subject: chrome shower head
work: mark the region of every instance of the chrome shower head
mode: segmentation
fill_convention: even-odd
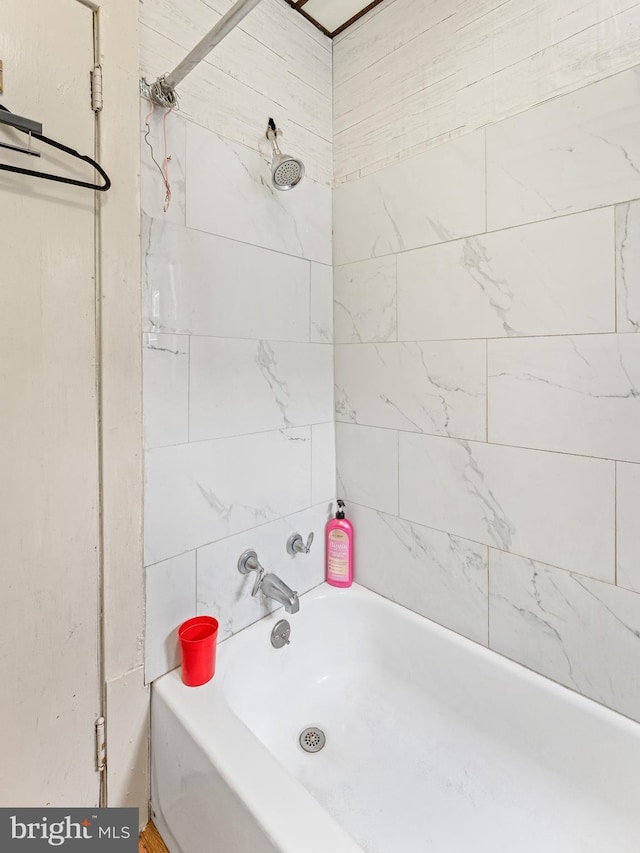
[[[305,172],[305,168],[302,161],[281,152],[278,145],[277,135],[281,132],[277,130],[274,120],[270,117],[266,134],[267,137],[271,143],[273,151],[273,157],[271,167],[273,186],[280,191],[286,191],[296,186],[303,179]]]

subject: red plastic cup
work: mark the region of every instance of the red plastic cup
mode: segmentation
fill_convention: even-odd
[[[216,644],[219,624],[215,618],[208,616],[197,616],[186,621],[179,627],[178,634],[181,650],[182,672],[182,682],[188,686],[200,686],[211,680],[215,672]]]

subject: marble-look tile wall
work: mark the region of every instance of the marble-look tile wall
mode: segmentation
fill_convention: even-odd
[[[146,448],[145,555],[147,590],[146,681],[151,681],[178,664],[176,629],[183,620],[201,612],[220,619],[220,641],[258,619],[276,605],[250,596],[252,580],[237,573],[237,559],[244,550],[254,547],[262,563],[300,593],[323,581],[322,532],[335,492],[335,461],[333,371],[331,159],[331,42],[280,0],[264,0],[180,87],[181,111],[166,117],[172,204],[164,214],[165,189],[147,145],[142,141],[142,234],[144,261],[144,400]],[[144,73],[151,79],[172,67],[232,4],[226,0],[156,0],[142,5],[141,52]],[[284,132],[282,146],[306,160],[308,177],[291,193],[272,190],[264,129],[272,114]],[[313,530],[317,540],[310,555],[287,556],[286,540],[296,530],[306,537]],[[156,160],[164,155],[161,111],[156,108],[148,123]],[[143,120],[150,109],[142,103]]]
[[[640,67],[635,67],[336,187],[334,192],[336,389],[338,490],[347,500],[357,533],[355,580],[626,715],[640,720],[640,331]],[[351,44],[350,56],[336,48],[336,83],[371,71],[368,56],[376,50],[364,23],[337,46]],[[469,82],[478,76],[488,20],[469,23],[469,39],[478,43],[467,59]],[[404,18],[391,15],[420,4],[397,0],[377,7],[380,21],[386,12],[400,38]],[[500,5],[505,52],[516,50],[505,36],[519,18],[504,15],[509,8],[528,20],[524,3]],[[448,27],[445,2],[429,6],[443,31]],[[393,85],[411,87],[415,69],[406,66]],[[432,60],[435,75],[444,60],[436,51]],[[564,4],[551,4],[547,12],[556,14]],[[494,3],[481,4],[490,19]]]
[[[334,40],[334,175],[337,182],[347,181],[497,121],[636,65],[640,49],[640,4],[635,0],[596,2],[590,0],[386,0]],[[562,173],[566,157],[559,156],[546,173],[550,187],[555,185],[555,174]],[[581,145],[580,134],[574,134],[573,144]],[[524,139],[529,139],[525,123],[521,126]],[[497,186],[493,201],[501,204]],[[618,95],[623,101],[626,95],[620,88]]]

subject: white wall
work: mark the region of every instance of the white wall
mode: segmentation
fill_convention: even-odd
[[[525,4],[432,3],[428,6],[399,0],[383,3],[335,45],[335,168],[343,182],[334,192],[336,383],[338,490],[348,500],[357,532],[357,581],[635,719],[640,719],[640,677],[634,663],[640,651],[640,537],[636,521],[640,484],[640,278],[640,120],[637,108],[640,67],[613,74],[638,59],[636,36],[640,6],[564,2]],[[453,110],[435,119],[437,78],[453,85]],[[431,148],[427,144],[451,135],[456,138]]]
[[[179,88],[182,109],[167,119],[173,201],[163,214],[164,188],[143,142],[142,157],[146,474],[145,540],[147,588],[146,679],[152,680],[177,664],[175,628],[196,612],[218,617],[221,641],[274,608],[249,596],[253,580],[237,573],[237,558],[247,548],[255,548],[262,563],[300,593],[323,580],[322,531],[335,490],[334,464],[331,231],[331,48],[329,40],[280,0],[265,0]],[[142,72],[150,79],[171,68],[232,3],[149,0],[142,7]],[[280,194],[271,188],[265,128],[270,115],[284,131],[281,148],[304,159],[308,175],[294,191]],[[310,555],[287,556],[285,547],[288,536],[297,530],[305,537],[313,529],[317,540]],[[163,149],[159,110],[150,120],[156,155]]]

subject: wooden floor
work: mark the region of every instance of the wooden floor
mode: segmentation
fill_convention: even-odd
[[[169,853],[159,833],[154,824],[150,821],[147,825],[144,831],[140,833],[139,849],[139,853]]]

